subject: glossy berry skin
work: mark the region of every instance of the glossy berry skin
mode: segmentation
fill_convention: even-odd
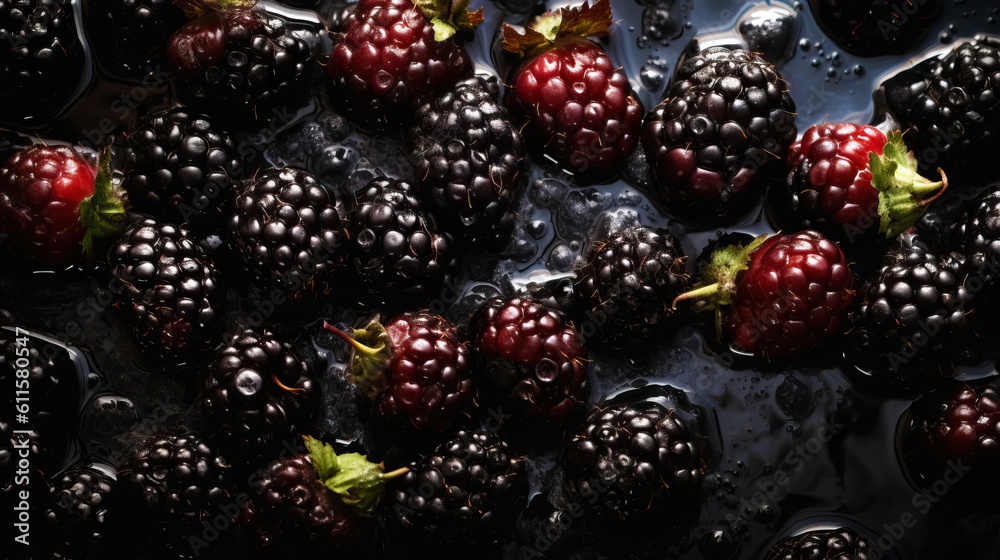
[[[718,223],[745,212],[758,199],[766,176],[778,168],[787,148],[796,139],[795,105],[780,74],[765,60],[755,53],[713,46],[681,63],[663,101],[647,115],[643,126],[642,140],[654,184],[672,214],[687,221]]]
[[[436,42],[431,21],[409,0],[361,0],[338,34],[327,68],[328,74],[332,81],[333,99],[341,109],[362,125],[380,127],[410,121],[416,102],[443,92],[472,71],[469,54],[452,39]]]
[[[265,554],[286,557],[288,550],[301,553],[315,552],[341,547],[358,539],[359,530],[352,512],[319,480],[311,458],[306,454],[271,462],[256,486],[257,493],[244,507],[240,516],[240,523],[248,529],[258,550]]]
[[[971,335],[967,314],[974,309],[974,295],[966,284],[967,272],[965,256],[955,253],[940,255],[917,243],[906,242],[883,256],[882,266],[873,272],[858,292],[859,305],[852,315],[853,327],[851,331],[855,360],[861,368],[887,383],[895,385],[919,385],[950,375],[955,369],[955,361]]]
[[[74,466],[59,476],[50,487],[43,518],[46,534],[56,538],[47,540],[46,546],[51,546],[51,557],[57,559],[93,558],[109,547],[108,527],[106,522],[112,489],[116,480],[102,468],[85,463]]]
[[[290,33],[281,21],[256,10],[236,10],[228,13],[211,10],[206,14],[190,21],[170,38],[167,48],[168,65],[171,72],[178,98],[187,105],[204,111],[220,119],[227,118],[236,123],[257,122],[266,123],[274,118],[283,123],[288,121],[287,112],[296,110],[306,103],[315,65],[309,46],[305,40]]]
[[[95,169],[73,148],[66,146],[47,146],[36,144],[14,154],[0,168],[0,232],[9,234],[16,251],[44,266],[62,268],[74,262],[81,253],[85,229],[80,222],[79,204],[94,193]]]
[[[391,483],[386,495],[391,501],[387,515],[406,532],[438,547],[448,549],[479,545],[486,546],[512,519],[526,493],[523,459],[516,457],[508,444],[497,432],[462,430],[423,458],[408,465],[409,471]]]
[[[576,174],[614,170],[624,162],[636,147],[643,114],[641,106],[634,95],[623,70],[615,67],[608,55],[596,43],[580,38],[569,38],[561,41],[555,46],[526,60],[516,73],[513,88],[507,99],[516,126],[524,127],[527,138],[563,167]]]
[[[632,520],[650,510],[679,506],[684,493],[699,486],[704,467],[695,436],[675,412],[653,402],[616,405],[594,411],[583,425],[573,432],[565,449],[565,460],[570,488],[593,512],[608,519],[627,521]]]
[[[347,237],[333,198],[316,177],[306,171],[293,168],[270,168],[259,172],[245,182],[242,192],[237,196],[235,212],[229,217],[229,229],[234,235],[234,248],[259,284],[284,291],[294,297],[322,293],[327,290],[347,256],[346,245]]]
[[[840,528],[835,530],[813,531],[787,538],[776,545],[769,550],[765,560],[874,560],[881,557],[880,550],[869,541],[850,528]]]
[[[941,15],[944,0],[928,0],[899,3],[888,0],[875,0],[868,2],[853,2],[842,0],[810,0],[809,4],[819,26],[843,49],[862,56],[875,56],[889,54],[902,54],[914,48]]]
[[[478,357],[485,363],[474,371],[479,375],[489,377],[499,390],[506,391],[530,419],[556,421],[565,419],[585,396],[588,388],[587,374],[585,365],[586,351],[583,338],[561,312],[551,309],[527,296],[518,296],[505,300],[493,300],[482,307],[473,317],[471,325],[475,333],[474,348]]]
[[[229,465],[222,456],[195,433],[176,436],[154,436],[141,440],[119,467],[117,481],[113,493],[115,515],[125,528],[143,536],[156,554],[165,554],[173,550],[175,558],[188,544],[188,534],[200,534],[204,517],[218,514],[221,507],[231,499],[227,490],[226,475]]]
[[[419,184],[422,201],[440,224],[454,234],[490,246],[504,246],[513,230],[515,215],[511,208],[523,167],[526,147],[520,130],[513,125],[505,107],[498,103],[499,88],[495,78],[472,77],[459,81],[453,88],[419,106],[415,123],[408,133],[415,176]]]
[[[377,177],[356,193],[357,203],[350,211],[345,220],[350,241],[349,250],[356,270],[365,289],[379,297],[395,297],[401,295],[417,295],[427,293],[442,283],[448,274],[453,273],[457,265],[453,239],[450,234],[439,232],[433,217],[422,210],[415,186],[407,181]]]
[[[421,430],[443,432],[449,429],[457,414],[465,410],[472,402],[475,392],[469,370],[469,349],[459,342],[454,327],[443,318],[426,312],[408,312],[395,317],[384,326],[392,342],[393,353],[389,367],[391,379],[387,388],[380,394],[376,403],[377,413],[387,420],[411,424]]]
[[[637,350],[654,338],[659,329],[669,324],[673,316],[672,301],[688,289],[689,281],[685,268],[685,256],[677,239],[668,230],[641,226],[627,226],[618,231],[601,231],[593,238],[577,266],[577,280],[574,284],[574,292],[585,307],[586,313],[601,325],[601,336],[611,347]]]
[[[919,473],[931,480],[948,467],[948,463],[957,461],[964,465],[974,468],[978,474],[988,476],[1000,463],[1000,396],[993,386],[963,384],[949,391],[932,393],[926,397],[930,402],[915,406],[908,438],[913,450],[918,454]]]
[[[907,143],[912,146],[922,172],[930,172],[941,166],[948,174],[961,178],[986,181],[993,179],[991,158],[1000,146],[1000,51],[994,42],[961,43],[944,56],[926,61],[912,70],[903,72],[886,83],[886,95],[889,105],[901,128],[907,130]]]
[[[116,305],[125,315],[140,346],[148,351],[171,357],[185,355],[206,349],[211,345],[225,300],[220,275],[207,253],[190,234],[186,228],[144,219],[131,227],[109,254],[110,273],[119,289]]]
[[[85,0],[82,2],[89,43],[94,50],[98,61],[107,70],[116,76],[133,79],[143,79],[153,84],[165,82],[168,77],[166,47],[172,34],[185,25],[187,19],[178,4],[169,0]]]
[[[831,238],[851,242],[873,232],[878,233],[880,218],[878,213],[879,193],[872,185],[872,175],[869,158],[872,152],[880,156],[887,139],[882,132],[871,126],[848,123],[825,123],[808,128],[801,140],[789,147],[786,157],[789,173],[784,189],[773,188],[772,201],[777,208],[778,220],[784,227],[816,229]]]
[[[127,153],[122,184],[133,207],[163,220],[175,223],[186,223],[200,230],[220,229],[233,199],[233,184],[239,181],[244,161],[231,136],[210,118],[183,107],[167,111],[159,111],[146,116],[127,137]]]
[[[209,425],[216,431],[222,445],[234,451],[233,455],[243,460],[251,461],[262,456],[276,445],[288,439],[309,421],[319,399],[319,391],[306,363],[297,357],[288,344],[281,341],[268,331],[247,328],[234,335],[216,350],[203,386],[202,411]]]
[[[749,265],[740,279],[724,327],[731,340],[739,349],[771,359],[801,357],[841,331],[854,298],[851,282],[852,276],[845,256],[835,244],[817,232],[808,230],[791,235],[776,235],[768,239],[753,253]]]
[[[961,253],[967,257],[970,272],[974,274],[976,282],[981,282],[986,289],[981,289],[977,297],[977,306],[984,310],[994,309],[998,302],[995,287],[1000,278],[1000,189],[994,188],[980,196],[966,215],[962,216],[956,235],[956,245],[962,249]],[[990,310],[986,314],[993,314]]]

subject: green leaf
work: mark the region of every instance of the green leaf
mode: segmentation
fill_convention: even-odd
[[[610,0],[597,0],[590,4],[586,2],[572,7],[565,7],[542,14],[536,18],[520,32],[508,24],[503,25],[503,45],[505,50],[516,53],[527,53],[536,48],[552,44],[558,39],[566,37],[601,37],[609,34],[614,19]]]
[[[111,166],[112,157],[110,148],[105,148],[100,155],[98,173],[95,179],[94,192],[91,197],[83,200],[79,206],[79,219],[85,230],[83,242],[83,255],[89,262],[93,262],[94,254],[94,246],[99,240],[119,235],[126,228],[126,220],[125,209],[120,194],[115,188]]]
[[[453,36],[458,31],[455,27],[444,21],[439,18],[435,18],[431,20],[434,31],[434,40],[438,42],[444,41]]]
[[[305,443],[317,472],[320,481],[357,515],[364,517],[371,517],[384,489],[387,480],[406,473],[405,468],[387,473],[383,473],[383,465],[368,461],[366,456],[358,453],[336,454],[333,447],[308,436],[304,436]]]
[[[435,32],[435,41],[441,42],[449,39],[459,31],[470,31],[484,20],[482,7],[474,13],[467,10],[470,0],[414,0],[414,4],[418,7],[427,19],[431,22]]]
[[[912,151],[908,151],[901,131],[893,131],[888,134],[886,143],[880,155],[874,152],[869,154],[869,165],[872,176],[872,186],[879,191],[879,200],[878,211],[880,219],[879,231],[889,238],[895,237],[912,226],[923,215],[930,203],[938,197],[947,187],[947,177],[940,168],[938,170],[942,177],[942,181],[931,181],[921,176],[917,171],[918,164]]]

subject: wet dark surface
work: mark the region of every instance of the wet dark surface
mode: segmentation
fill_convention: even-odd
[[[863,386],[837,348],[794,368],[760,363],[718,347],[708,326],[685,326],[644,358],[592,351],[590,406],[609,399],[658,397],[684,406],[702,429],[712,471],[703,482],[705,498],[680,527],[631,551],[638,557],[758,559],[780,536],[819,528],[849,525],[869,537],[891,558],[926,559],[949,557],[994,558],[1000,553],[1000,514],[967,513],[962,497],[925,497],[904,471],[896,439],[910,400],[876,395]],[[862,57],[846,53],[821,32],[807,5],[713,1],[646,2],[615,0],[616,29],[602,44],[624,69],[647,112],[661,99],[677,62],[689,44],[749,46],[766,54],[785,77],[797,106],[799,132],[824,120],[891,125],[892,118],[878,100],[877,87],[900,69],[978,33],[997,33],[996,11],[988,2],[945,0],[942,16],[907,55]],[[196,364],[178,364],[166,369],[155,358],[141,354],[112,303],[115,288],[101,264],[92,269],[30,274],[8,265],[0,275],[0,307],[13,313],[13,324],[41,334],[31,342],[71,361],[77,374],[75,406],[57,412],[50,476],[84,458],[115,466],[136,435],[164,429],[200,429],[202,420],[197,405]],[[645,193],[645,169],[640,149],[617,180],[600,184],[583,183],[535,158],[517,200],[518,228],[502,256],[473,252],[467,255],[460,281],[431,300],[417,303],[462,325],[479,301],[496,294],[528,289],[568,309],[574,264],[598,221],[608,215],[670,229],[679,235],[686,254],[698,255],[710,240],[728,231],[754,234],[771,231],[760,205],[726,228],[690,228],[668,218]],[[356,323],[373,310],[346,294],[333,294],[324,305],[308,310],[284,310],[244,283],[220,249],[217,253],[230,290],[225,330],[264,323],[287,337],[299,352],[322,371],[323,411],[312,434],[377,456],[398,454],[387,437],[368,428],[363,408],[342,377],[343,348],[321,329],[321,321]],[[379,173],[405,177],[410,172],[401,135],[367,136],[324,108],[323,73],[318,71],[313,104],[294,115],[280,116],[262,131],[238,133],[248,163],[302,165],[342,192],[354,191]],[[114,82],[92,67],[93,53],[86,48],[87,71],[75,103],[52,125],[19,124],[24,136],[96,147],[109,134],[120,134],[146,107],[168,102],[168,87]],[[466,45],[481,69],[505,77],[516,61],[499,52],[498,31],[502,22],[519,23],[526,17],[487,7],[486,20]],[[344,4],[299,2],[305,9],[265,3],[269,11],[289,18],[304,32],[320,32],[315,47],[329,51],[329,39],[313,9],[334,25]],[[527,443],[534,493],[558,483],[558,434]],[[551,544],[582,533],[583,523],[569,523],[560,539],[529,538],[507,548],[507,558],[530,558],[561,549]],[[946,208],[985,189],[976,184],[951,189],[934,208]],[[620,542],[587,532],[583,547],[615,554]],[[531,509],[546,512],[559,496],[538,492]],[[994,375],[993,361],[982,367],[959,372],[962,379]],[[586,316],[576,315],[576,326],[587,336],[601,328]],[[508,1],[508,8],[519,11],[529,4]],[[49,337],[72,347],[67,350],[48,343]]]

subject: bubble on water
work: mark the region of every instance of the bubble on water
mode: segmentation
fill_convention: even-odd
[[[628,206],[639,206],[642,202],[642,196],[638,192],[628,189],[618,195],[618,199],[617,201],[619,205]]]
[[[804,38],[799,41],[799,46],[800,50],[805,51],[809,51],[811,46],[810,41],[808,38]]]
[[[794,374],[786,374],[783,380],[776,388],[774,392],[775,403],[782,414],[787,418],[801,420],[810,414],[816,407],[809,387]]]
[[[564,202],[556,211],[556,217],[557,233],[565,239],[582,239],[587,237],[597,218],[608,205],[610,196],[595,189],[588,189],[584,190],[574,190],[567,196]]]
[[[651,0],[646,2],[642,15],[642,32],[637,41],[668,41],[680,37],[685,29],[681,25],[678,11],[683,3],[675,0]]]
[[[664,84],[667,76],[668,64],[667,60],[656,55],[650,55],[640,70],[640,79],[645,88],[651,90],[659,90]]]
[[[556,179],[546,178],[535,180],[528,193],[528,197],[534,204],[540,208],[551,208],[555,206],[565,198],[570,187],[564,182]]]
[[[865,71],[864,67],[860,65],[855,65],[852,70],[854,74],[860,76],[864,75]]]
[[[535,220],[526,225],[526,229],[529,235],[535,239],[541,239],[546,236],[547,226],[547,222],[539,220]]]
[[[355,150],[349,147],[338,145],[332,145],[326,147],[316,159],[313,168],[318,175],[341,175],[346,176],[360,158],[360,154]]]
[[[945,31],[946,32],[941,32],[939,35],[939,39],[941,43],[945,43],[946,44],[951,42],[952,38],[951,34],[949,32]]]
[[[551,269],[558,272],[568,272],[573,270],[576,255],[576,251],[572,250],[566,243],[560,243],[553,248],[550,254],[548,264]]]
[[[801,24],[793,10],[780,4],[773,4],[750,11],[742,17],[737,26],[737,31],[747,43],[749,50],[761,53],[765,59],[772,61],[788,60],[794,53],[794,38],[798,35]]]
[[[519,237],[513,240],[506,250],[505,255],[520,263],[526,263],[533,260],[538,249],[537,243],[532,240]]]
[[[821,64],[821,60],[815,58],[810,61],[810,65],[814,68],[818,68]]]
[[[642,190],[648,190],[650,186],[649,169],[646,159],[645,151],[642,148],[634,150],[629,158],[624,169],[624,178],[630,184]]]

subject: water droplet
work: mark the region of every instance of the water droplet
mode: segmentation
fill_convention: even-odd
[[[804,38],[800,40],[799,44],[799,48],[803,51],[808,51],[810,48],[810,43],[809,39],[805,38]]]
[[[854,65],[853,70],[854,74],[859,76],[864,75],[865,71],[864,67],[860,65]]]
[[[821,61],[819,59],[815,59],[814,57],[810,63],[813,68],[817,68],[821,65]]]

